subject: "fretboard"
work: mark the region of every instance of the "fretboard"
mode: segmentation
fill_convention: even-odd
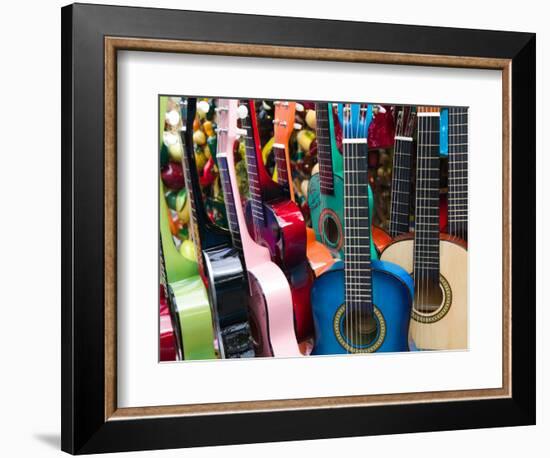
[[[233,246],[242,253],[242,242],[239,229],[239,225],[235,206],[236,204],[232,190],[231,181],[228,168],[227,158],[221,153],[218,157],[218,165],[224,198],[229,228],[232,238]]]
[[[330,195],[334,194],[334,185],[331,144],[328,107],[328,103],[315,103],[316,126],[317,151],[319,167],[320,190],[323,195]]]
[[[265,218],[263,205],[262,192],[260,182],[258,160],[255,140],[250,116],[255,116],[254,107],[247,104],[249,111],[249,115],[241,120],[241,126],[247,133],[244,138],[245,144],[247,167],[247,173],[248,177],[250,198],[253,219],[255,227],[262,227],[265,223]]]
[[[415,226],[414,247],[414,276],[416,285],[420,285],[424,281],[428,284],[439,284],[439,179],[440,170],[439,161],[440,129],[439,124],[440,120],[439,113],[427,112],[418,113],[417,165],[416,180]]]
[[[451,107],[449,110],[449,124],[448,131],[449,139],[448,143],[449,149],[449,170],[448,213],[448,232],[467,241],[468,225],[468,109],[464,107]]]
[[[346,136],[352,132],[345,124],[343,128],[344,136],[343,142],[344,160],[345,230],[344,248],[345,254],[345,288],[346,306],[354,311],[362,311],[371,316],[373,311],[372,294],[372,274],[371,270],[370,229],[368,189],[368,174],[366,132],[365,128],[365,138],[358,138],[352,135]]]
[[[182,106],[182,110],[187,110],[187,112],[182,114],[182,119],[187,119],[186,124],[182,126],[181,133],[181,139],[184,149],[184,153],[182,159],[184,178],[190,204],[190,218],[189,225],[191,237],[194,243],[197,253],[197,258],[199,266],[201,272],[204,272],[204,267],[202,255],[202,243],[199,230],[200,222],[198,218],[198,212],[197,208],[202,205],[202,199],[198,182],[198,178],[192,174],[192,167],[195,167],[195,163],[189,159],[194,153],[194,148],[192,136],[192,124],[195,117],[196,107],[196,100],[189,98],[186,105]]]
[[[285,149],[285,145],[276,143],[273,146],[273,151],[275,159],[276,164],[277,176],[277,181],[281,186],[286,194],[289,195],[290,193],[289,179],[290,179],[289,173],[289,169],[286,158]]]
[[[394,152],[392,174],[391,197],[390,217],[389,232],[392,238],[409,231],[410,198],[411,180],[412,156],[412,137],[395,137]]]

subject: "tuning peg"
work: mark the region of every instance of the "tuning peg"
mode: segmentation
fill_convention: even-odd
[[[304,106],[301,104],[297,102],[296,103],[295,105],[296,111],[301,112],[305,111],[304,110]]]
[[[169,147],[169,146],[177,144],[178,140],[178,136],[175,134],[171,132],[164,132],[163,135],[163,139],[165,144]]]
[[[386,109],[381,105],[377,105],[377,107],[380,113],[386,113]]]
[[[235,131],[237,138],[242,137],[247,135],[247,130],[245,129],[240,128],[236,128]]]
[[[209,112],[210,108],[210,106],[208,102],[204,101],[200,101],[197,105],[197,110],[205,114]]]
[[[177,126],[178,125],[180,120],[180,116],[179,112],[175,110],[171,110],[171,111],[166,113],[165,118],[169,125],[173,126]]]
[[[302,129],[302,125],[299,123],[294,123],[294,128],[295,130],[299,130]]]
[[[246,118],[248,115],[248,109],[246,105],[243,104],[238,106],[237,113],[239,118],[242,119]]]

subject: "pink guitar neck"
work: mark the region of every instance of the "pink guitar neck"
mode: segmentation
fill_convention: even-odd
[[[226,158],[232,192],[234,197],[238,224],[241,229],[241,239],[246,268],[260,283],[268,311],[270,340],[274,356],[301,356],[294,329],[294,323],[292,299],[290,287],[284,274],[280,268],[272,262],[268,249],[256,243],[248,232],[241,200],[235,169],[233,146],[237,136],[245,134],[237,128],[237,115],[238,103],[236,99],[219,99],[218,104],[219,113],[227,117],[227,124],[220,119],[218,124],[221,129],[227,129],[226,134],[218,138],[218,158]]]

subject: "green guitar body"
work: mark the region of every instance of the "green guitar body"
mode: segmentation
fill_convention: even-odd
[[[160,233],[165,265],[167,284],[170,296],[169,301],[172,315],[177,321],[183,349],[184,360],[211,359],[216,359],[211,311],[206,289],[198,271],[198,263],[183,257],[175,246],[169,226],[169,212],[165,197],[163,182],[159,179],[160,187],[159,198]],[[166,110],[166,97],[161,97],[160,108]],[[163,129],[163,122],[160,127]]]
[[[320,177],[318,173],[311,177],[308,189],[308,205],[310,210],[312,226],[316,235],[316,239],[328,247],[344,261],[344,190],[343,167],[343,158],[337,147],[333,116],[331,112],[328,117],[331,142],[331,152],[334,187],[334,193],[329,195],[322,194],[320,188]],[[372,191],[369,185],[369,200],[370,218],[372,222],[372,210],[374,206],[374,200]],[[378,254],[371,238],[371,259],[378,259]]]
[[[160,181],[160,228],[162,245],[165,261],[167,281],[171,296],[170,301],[180,331],[184,360],[215,359],[214,340],[211,310],[206,289],[198,271],[198,265],[180,254],[175,245],[170,231],[168,219],[168,208],[164,196],[164,189]]]

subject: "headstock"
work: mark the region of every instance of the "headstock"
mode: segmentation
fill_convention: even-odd
[[[301,125],[295,123],[295,117],[296,111],[303,111],[303,106],[295,102],[281,101],[275,101],[274,127],[274,132],[275,142],[281,144],[287,144],[292,134],[294,129],[300,129]]]
[[[348,139],[364,139],[366,141],[368,134],[368,129],[370,122],[372,119],[372,105],[353,103],[346,103],[344,104],[338,104],[338,115],[342,128],[343,138]]]
[[[432,115],[435,116],[439,116],[440,114],[440,107],[426,106],[419,106],[417,109],[418,114],[421,116],[428,116]]]
[[[405,106],[400,110],[398,112],[397,117],[395,134],[396,138],[412,138],[413,136],[416,123],[416,108],[409,106]]]
[[[233,153],[234,142],[241,136],[246,134],[246,130],[239,128],[237,124],[238,119],[243,115],[243,107],[246,109],[244,105],[239,106],[237,99],[227,99],[219,98],[217,108],[216,106],[217,117],[218,155],[223,154],[228,155]]]

